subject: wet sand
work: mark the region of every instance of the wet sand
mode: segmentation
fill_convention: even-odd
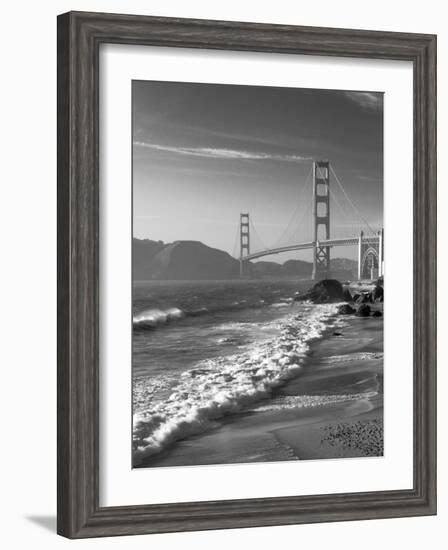
[[[177,442],[174,446],[144,461],[140,467],[186,466],[192,465],[342,458],[365,456],[383,456],[383,317],[360,318],[352,316],[341,316],[344,326],[332,330],[322,339],[313,344],[308,358],[300,374],[277,390],[271,399],[259,403],[251,410],[221,420],[215,429],[200,435]]]

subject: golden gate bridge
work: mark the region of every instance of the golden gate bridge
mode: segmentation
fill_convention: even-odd
[[[313,262],[312,279],[331,278],[331,250],[336,247],[357,246],[357,279],[370,279],[384,275],[384,228],[374,230],[361,214],[345,190],[329,161],[318,160],[313,163],[303,188],[303,194],[284,232],[274,245],[268,247],[262,243],[249,212],[241,212],[239,222],[237,238],[239,245],[239,255],[234,248],[234,254],[240,261],[240,278],[251,278],[251,261],[267,256],[294,251],[311,249],[313,253]],[[350,228],[345,235],[330,236],[333,230],[330,223],[332,212],[336,207],[342,220],[352,219],[352,224],[344,224]],[[312,216],[307,228],[301,227],[307,219],[307,214]],[[305,196],[310,186],[311,188],[310,198]]]

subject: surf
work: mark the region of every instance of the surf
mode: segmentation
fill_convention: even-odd
[[[133,317],[133,329],[151,328],[168,323],[170,321],[182,318],[185,314],[183,310],[176,307],[164,309],[153,308],[148,309],[138,314]]]
[[[340,322],[336,319],[337,304],[326,304],[315,306],[305,306],[301,312],[287,315],[279,323],[279,334],[272,338],[252,345],[244,352],[202,361],[194,367],[182,373],[177,384],[171,390],[171,394],[162,401],[151,401],[139,407],[134,416],[134,432],[133,437],[134,459],[137,463],[146,457],[159,453],[174,443],[192,435],[200,434],[220,424],[218,420],[224,416],[246,410],[261,400],[271,397],[275,389],[299,373],[309,350],[310,343],[324,335],[326,331]],[[148,377],[146,384],[151,385],[151,379]]]

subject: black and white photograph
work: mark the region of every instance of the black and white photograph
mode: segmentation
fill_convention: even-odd
[[[133,391],[133,468],[370,457],[383,457],[383,317],[384,257],[383,196],[383,93],[376,92],[151,81],[132,81],[133,278],[132,361]]]
[[[292,545],[317,550],[389,550],[397,540],[405,550],[445,549],[448,514],[448,440],[444,435],[448,407],[443,391],[448,385],[447,309],[448,231],[448,165],[442,155],[448,148],[448,30],[443,2],[403,5],[384,0],[365,7],[358,2],[237,2],[104,0],[36,3],[24,0],[2,5],[2,152],[2,388],[2,547],[9,549],[82,550],[148,550],[271,550]]]

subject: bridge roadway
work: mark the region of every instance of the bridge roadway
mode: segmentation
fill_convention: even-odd
[[[243,261],[247,261],[270,255],[297,250],[311,249],[316,246],[323,247],[328,246],[332,247],[337,246],[350,246],[359,244],[359,237],[350,237],[346,238],[341,238],[325,240],[319,240],[317,245],[315,241],[306,242],[260,251],[238,258]],[[362,240],[363,244],[378,244],[379,240],[379,235],[369,236],[363,235]]]

